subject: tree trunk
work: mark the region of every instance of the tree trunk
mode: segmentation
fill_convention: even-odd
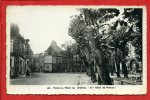
[[[90,72],[89,68],[90,69],[88,62],[86,61],[86,57],[81,58],[83,59],[84,64],[86,68],[86,74],[89,76],[91,76]]]
[[[91,79],[93,83],[97,82],[96,75],[94,69],[94,62],[93,60],[90,64],[90,69],[91,75]]]
[[[120,55],[117,47],[115,51],[116,51],[115,57],[117,72],[116,70],[117,77],[120,77],[120,58],[119,54]]]
[[[96,47],[96,44],[99,44],[98,41],[95,40],[94,35],[94,34],[96,31],[91,28],[91,30],[86,35],[88,38],[91,44],[92,52],[95,56],[96,65],[97,65],[98,80],[98,84],[101,85],[112,85],[110,76],[109,75],[108,64],[107,66],[108,62],[108,59],[105,59],[105,57],[102,57],[103,55],[99,48],[99,47],[100,46]],[[84,13],[85,19],[87,26],[91,26],[92,24],[94,27],[94,21],[93,23],[92,17],[88,9],[84,9],[83,11]],[[94,78],[97,77],[93,75],[95,75],[95,74],[94,70],[93,72],[94,66],[95,65],[91,66],[91,76],[93,76],[94,76],[94,77],[90,77],[92,78]]]
[[[109,75],[108,63],[108,59],[102,58],[102,60],[101,58],[102,62],[101,65],[99,60],[101,59],[98,58],[97,57],[96,64],[97,62],[97,66],[98,80],[98,85],[112,85],[112,81]]]
[[[124,76],[124,78],[128,78],[128,73],[126,64],[125,59],[125,45],[122,49],[122,68]]]
[[[96,56],[95,59],[96,64],[97,68],[98,78],[98,85],[112,85],[112,81],[109,74],[109,66],[108,59],[105,54],[101,52],[101,51],[97,49],[98,50],[94,50],[96,51],[94,52]]]

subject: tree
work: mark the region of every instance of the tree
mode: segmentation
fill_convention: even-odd
[[[143,16],[142,9],[140,8],[136,8],[138,9],[125,9],[125,18],[128,18],[130,23],[133,23],[134,24],[133,31],[134,29],[134,34],[131,34],[132,40],[132,44],[135,48],[135,52],[137,55],[137,59],[140,61],[142,61],[142,30],[143,32],[142,25],[143,21],[142,20],[142,14]]]
[[[65,43],[61,44],[61,45],[63,49],[63,51],[61,53],[62,55],[68,58],[68,61],[67,66],[69,67],[67,67],[69,71],[72,71],[73,69],[73,57],[77,55],[77,48],[76,43],[72,43],[71,41],[65,41]]]
[[[123,71],[124,75],[125,78],[129,78],[128,77],[127,67],[125,63],[127,54],[126,51],[126,46],[129,41],[131,41],[132,44],[137,48],[139,49],[136,49],[136,52],[139,58],[142,57],[142,48],[139,47],[142,47],[142,34],[141,36],[142,28],[142,9],[124,9],[124,13],[122,15],[122,19],[124,20],[117,20],[112,28],[112,32],[115,33],[111,36],[113,37],[112,39],[112,43],[111,43],[116,49],[116,51],[119,50],[121,51],[121,56],[122,54],[121,61],[117,61],[119,60],[117,59],[116,58],[117,70],[120,70],[118,66],[119,66],[119,62],[122,62]],[[119,73],[118,71],[117,76],[120,77],[120,72]]]
[[[120,62],[122,63],[124,76],[126,78],[128,78],[128,75],[126,63],[126,57],[128,49],[127,50],[126,44],[130,41],[131,41],[136,44],[138,44],[137,38],[139,40],[141,39],[139,34],[142,29],[141,30],[141,25],[136,25],[138,22],[141,23],[141,17],[139,13],[140,18],[139,16],[138,18],[137,15],[140,11],[141,10],[133,9],[124,9],[124,13],[121,14],[118,9],[90,9],[84,8],[86,9],[80,9],[81,13],[73,19],[70,25],[69,31],[69,35],[73,37],[77,43],[78,44],[78,48],[82,57],[83,60],[86,65],[90,70],[91,74],[92,81],[95,77],[95,73],[93,70],[95,64],[97,69],[98,75],[98,84],[101,84],[108,85],[112,84],[111,81],[109,74],[109,69],[108,65],[110,56],[111,55],[110,48],[114,47],[115,49],[115,59],[117,67],[117,76],[120,77]],[[112,21],[111,20],[116,18],[116,20]],[[140,44],[142,42],[139,42],[139,46]],[[122,18],[119,17],[121,16]]]
[[[88,39],[85,33],[86,33],[86,28],[87,26],[85,22],[82,14],[78,16],[75,16],[73,20],[71,21],[69,31],[69,35],[73,37],[73,38],[77,44],[77,50],[79,54],[79,56],[82,60],[84,64],[87,68],[87,73],[90,77],[92,75],[90,71],[90,66],[91,60],[90,62],[91,58],[90,60],[91,50],[91,48],[90,48]]]
[[[61,46],[64,50],[65,55],[68,57],[73,57],[73,55],[76,51],[76,44],[75,44],[70,41],[66,41],[63,45],[62,43]]]
[[[91,75],[91,79],[94,80],[96,80],[95,73],[93,70],[94,69],[94,65],[93,62],[95,62],[96,67],[97,65],[98,77],[98,84],[103,84],[108,85],[112,84],[111,81],[109,74],[108,63],[108,58],[109,54],[107,46],[105,45],[107,40],[105,37],[107,37],[108,33],[109,32],[106,30],[101,30],[101,32],[103,34],[99,34],[99,28],[103,27],[104,25],[102,24],[111,18],[112,18],[118,14],[118,10],[114,9],[81,9],[81,14],[77,17],[75,18],[71,24],[71,27],[69,32],[71,35],[82,48],[80,48],[82,52],[85,56],[83,57],[84,59],[85,65],[86,63],[87,68],[90,68]]]

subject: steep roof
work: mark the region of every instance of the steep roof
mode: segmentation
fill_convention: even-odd
[[[48,54],[48,55],[52,54],[50,55],[56,55],[57,52],[57,55],[60,55],[60,53],[62,50],[57,44],[54,40],[53,40],[50,45],[46,51]]]
[[[50,48],[51,47],[52,47],[54,51],[61,52],[62,50],[57,44],[54,40],[51,42]]]

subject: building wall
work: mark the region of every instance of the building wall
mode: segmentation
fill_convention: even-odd
[[[28,39],[24,39],[19,32],[19,27],[17,25],[13,24],[11,25],[11,29],[10,36],[11,34],[10,45],[10,77],[17,77],[21,75],[25,75],[26,71],[26,67],[28,67],[27,62],[27,60],[29,60],[32,54],[31,55],[32,51],[30,47],[29,49],[29,45],[28,41],[29,41]]]
[[[12,60],[12,62],[10,64],[10,73],[12,74],[9,74],[13,77],[17,77],[21,75],[25,75],[26,71],[26,63],[25,54],[23,53],[24,51],[24,47],[22,46],[23,42],[22,44],[20,38],[17,38],[17,36],[15,37],[16,36],[12,37],[14,39],[11,39],[10,43],[11,41],[10,56],[10,60]]]
[[[20,57],[19,58],[19,75],[25,75],[26,73],[26,60],[24,58]]]
[[[52,55],[47,55],[49,56],[45,56],[44,59],[44,63],[52,63]]]
[[[75,72],[86,71],[85,65],[84,67],[83,64],[81,69],[81,67],[79,59],[76,59],[76,61],[73,61],[73,58],[66,57],[60,56],[56,56],[48,55],[50,56],[45,56],[44,59],[44,71],[51,72]]]
[[[14,56],[11,56],[10,59],[10,74],[11,76],[14,75]]]
[[[62,56],[57,56],[47,55],[49,56],[45,56],[44,59],[44,71],[55,72],[65,72],[65,71],[67,64],[63,63],[63,61]],[[52,69],[51,70],[51,71],[48,70]],[[52,66],[52,67],[51,68],[51,66]]]

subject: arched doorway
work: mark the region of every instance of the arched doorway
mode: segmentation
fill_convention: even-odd
[[[137,60],[133,58],[133,59],[130,60],[130,65],[129,63],[130,70],[132,73],[136,73],[139,67],[139,64]]]

